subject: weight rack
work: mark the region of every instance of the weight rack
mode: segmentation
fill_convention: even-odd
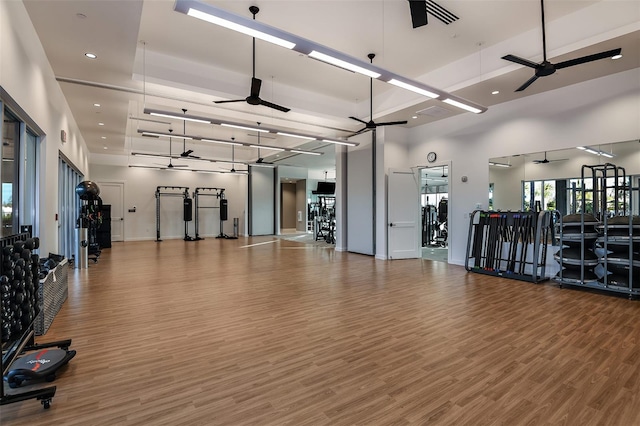
[[[189,196],[189,187],[175,186],[158,186],[155,192],[156,204],[156,242],[161,242],[160,233],[160,200],[162,196],[182,197],[186,205],[187,200],[191,200]],[[188,221],[185,216],[184,220],[185,232],[184,241],[191,241],[195,240],[188,235]]]
[[[544,280],[548,279],[545,274],[547,251],[553,230],[552,225],[552,212],[548,211],[538,212],[531,211],[525,212],[497,212],[477,210],[470,214],[470,219],[465,266],[467,271],[537,283]]]

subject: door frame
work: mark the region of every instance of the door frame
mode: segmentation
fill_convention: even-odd
[[[101,184],[113,184],[122,185],[122,221],[121,219],[122,227],[122,240],[117,240],[114,242],[123,242],[126,240],[125,235],[125,216],[126,218],[125,202],[126,196],[125,198],[126,183],[125,181],[113,180],[100,180],[95,182],[99,188]],[[113,217],[113,210],[111,213],[111,217]],[[112,242],[114,241],[112,238]]]
[[[452,201],[453,199],[452,194],[453,190],[452,171],[452,161],[450,160],[448,161],[436,162],[432,164],[418,166],[419,171],[421,180],[422,169],[427,169],[441,167],[446,166],[448,171],[447,172],[448,198],[447,221],[447,227],[449,227],[451,223],[452,213]],[[447,229],[448,234],[447,249],[447,263],[450,264],[452,263],[452,248],[451,231]],[[422,206],[421,201],[421,195],[418,201],[418,207],[420,210]]]

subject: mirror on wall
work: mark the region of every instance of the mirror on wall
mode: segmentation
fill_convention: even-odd
[[[578,147],[570,149],[555,150],[493,158],[489,159],[489,204],[492,210],[557,210],[564,214],[578,211],[581,207],[571,195],[581,188],[583,172],[586,178],[592,175],[590,169],[583,170],[584,165],[593,166],[608,163],[623,168],[632,186],[637,187],[639,183],[640,169],[640,142],[635,140],[616,143]],[[635,215],[638,211],[638,200],[631,200]],[[590,184],[585,178],[585,188]]]

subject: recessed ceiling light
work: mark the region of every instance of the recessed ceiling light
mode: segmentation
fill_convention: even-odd
[[[413,118],[411,119],[417,119],[417,116],[415,115],[411,117]]]
[[[106,150],[109,148],[106,146],[104,146],[103,149]]]
[[[99,122],[98,125],[100,126],[104,126],[104,123],[103,122]]]
[[[85,56],[90,59],[96,59],[97,57],[97,55],[93,53],[89,52],[88,52],[84,54],[86,55]]]
[[[612,55],[611,59],[616,60],[622,58],[622,55],[620,54],[618,54],[613,56]]]
[[[106,136],[102,136],[101,139],[107,139]]]
[[[495,95],[501,93],[497,90],[495,90],[490,93],[493,95]]]
[[[94,103],[94,105],[93,103],[94,107],[99,107],[102,105],[98,103]]]

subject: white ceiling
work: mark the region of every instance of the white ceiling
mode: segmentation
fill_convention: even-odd
[[[369,79],[314,60],[260,40],[256,41],[256,76],[263,80],[261,98],[292,108],[289,114],[244,103],[216,105],[212,101],[247,97],[251,74],[251,38],[173,11],[174,1],[108,0],[24,0],[26,6],[55,73],[91,153],[127,155],[131,150],[168,153],[167,144],[138,136],[137,128],[166,131],[169,126],[182,133],[183,121],[153,118],[142,113],[145,106],[177,112],[186,107],[189,114],[273,127],[330,137],[345,137],[362,127],[348,116],[369,120]],[[407,0],[341,0],[329,1],[261,0],[257,1],[208,1],[217,6],[250,18],[249,5],[260,6],[259,21],[365,60],[368,53],[376,53],[375,65],[453,93],[487,106],[640,66],[640,2],[619,0],[586,1],[546,0],[547,49],[552,62],[622,46],[624,57],[619,61],[603,60],[564,70],[540,80],[522,93],[512,91],[533,74],[532,70],[499,59],[508,52],[537,62],[542,59],[539,0],[498,1],[446,0],[437,1],[461,18],[448,26],[431,17],[427,26],[412,30]],[[376,121],[409,120],[408,128],[459,113],[456,109],[374,80],[374,117]],[[243,131],[228,131],[219,126],[187,124],[186,133],[225,139],[233,137],[242,142],[255,142],[255,136]],[[311,158],[300,155],[282,162],[326,169],[334,163],[332,151],[318,141],[304,144],[305,149],[321,149],[326,155]],[[214,158],[230,158],[230,148],[190,142],[196,154]],[[412,120],[417,111],[433,105],[444,108],[443,117],[420,116]],[[278,136],[262,143],[288,147],[300,145],[300,140]],[[256,149],[236,149],[236,159],[253,162],[257,157]],[[99,55],[97,60],[86,59],[83,54],[90,51]],[[181,152],[182,140],[177,140],[173,152]],[[502,93],[492,96],[490,92],[497,89]]]

